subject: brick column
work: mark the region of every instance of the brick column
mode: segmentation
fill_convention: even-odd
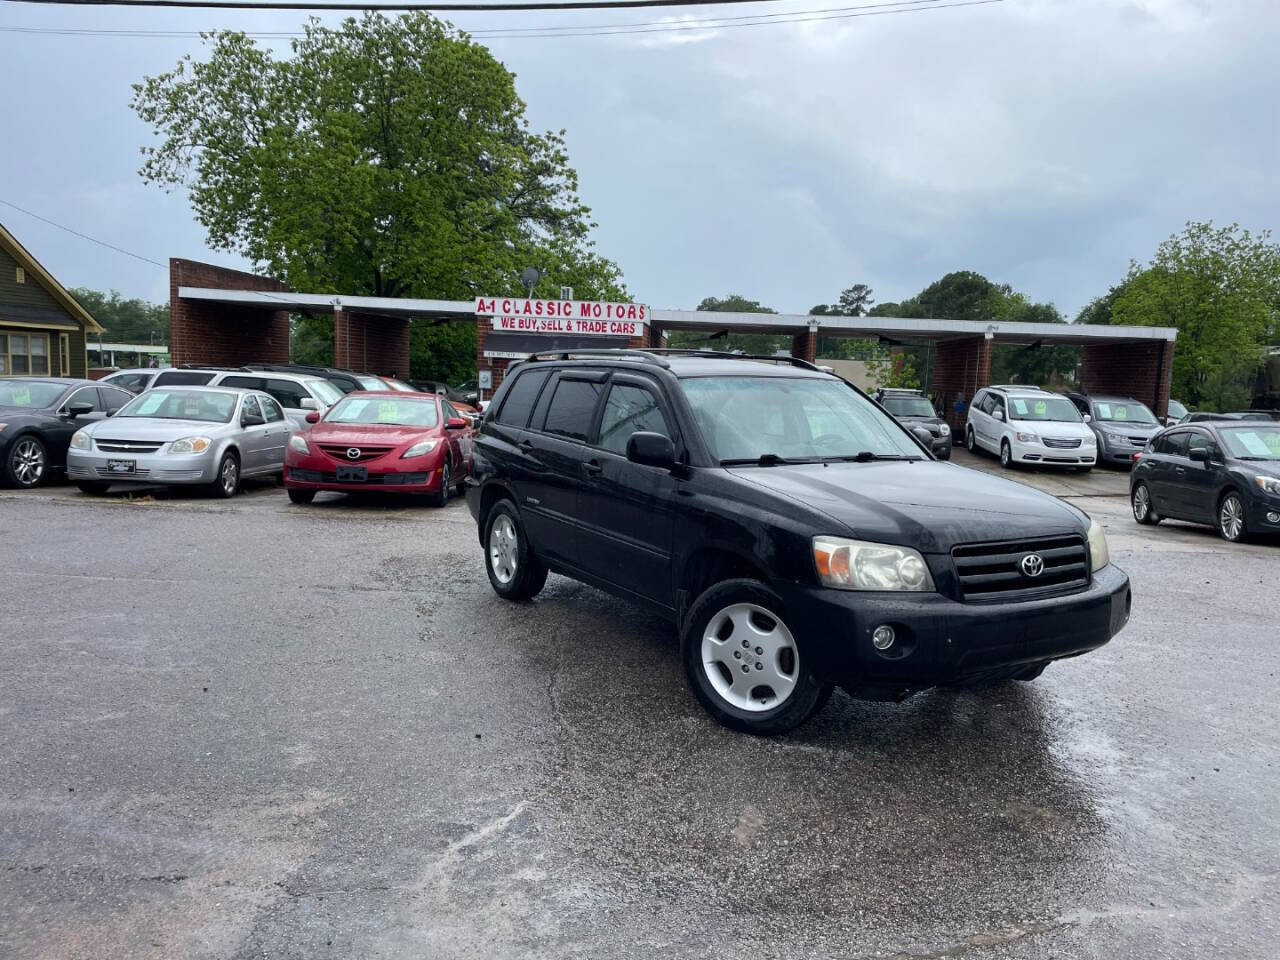
[[[287,292],[287,286],[271,278],[203,263],[172,258],[170,262],[170,352],[173,365],[192,364],[219,366],[238,366],[254,362],[288,363],[290,358],[289,312],[196,300],[183,300],[178,293],[181,286],[276,292]]]
[[[816,328],[812,326],[810,328],[797,334],[793,337],[791,353],[792,356],[806,361],[810,363],[816,363],[818,334]]]
[[[990,377],[992,341],[979,336],[939,342],[934,355],[931,391],[935,404],[954,431],[963,430],[968,405],[979,389],[989,384]],[[963,401],[965,409],[958,411],[954,409],[956,401]]]
[[[1170,390],[1174,347],[1173,342],[1161,340],[1135,343],[1107,343],[1086,345],[1083,350],[1080,384],[1083,392],[1131,397],[1149,405],[1158,418],[1166,417]]]
[[[664,345],[664,332],[662,328],[659,324],[650,322],[648,329],[648,335],[645,345],[652,348],[662,348]]]

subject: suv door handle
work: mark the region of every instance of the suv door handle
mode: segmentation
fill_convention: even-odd
[[[534,446],[533,441],[526,439],[519,441],[518,446],[521,451],[525,453],[531,452]]]
[[[597,475],[601,473],[603,468],[599,461],[593,459],[584,463],[583,468],[586,473],[590,475]]]

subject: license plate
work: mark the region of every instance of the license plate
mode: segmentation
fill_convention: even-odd
[[[338,466],[336,469],[336,480],[339,482],[367,482],[368,476],[368,471],[366,467],[348,466]]]
[[[110,459],[107,462],[107,469],[109,473],[116,474],[132,474],[136,472],[136,460]]]

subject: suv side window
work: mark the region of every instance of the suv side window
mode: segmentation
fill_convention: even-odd
[[[997,410],[1004,414],[1006,413],[1006,406],[1004,397],[992,394],[990,413],[994,416]],[[1008,418],[1006,414],[1004,418],[1006,422]]]
[[[222,379],[218,385],[220,386],[251,389],[262,389],[264,380],[260,377],[246,376],[228,376]]]
[[[262,389],[279,402],[283,407],[298,409],[302,407],[302,400],[311,396],[302,385],[293,381],[275,378],[267,378]]]
[[[494,419],[498,423],[519,428],[526,427],[536,399],[541,388],[549,375],[548,370],[531,370],[519,374],[509,388],[501,408]]]
[[[670,438],[671,433],[656,397],[651,391],[640,387],[624,384],[614,384],[610,388],[605,404],[600,429],[599,446],[618,454],[625,455],[628,440],[633,433],[642,431],[659,433]]]
[[[171,385],[207,385],[213,377],[214,373],[195,371],[170,370],[162,372],[156,376],[152,386]]]
[[[279,404],[273,399],[264,397],[258,398],[265,419],[268,423],[279,422],[284,419],[284,414]]]
[[[598,383],[582,380],[561,379],[557,384],[546,414],[544,431],[577,440],[586,441],[589,437],[595,405],[602,386]]]

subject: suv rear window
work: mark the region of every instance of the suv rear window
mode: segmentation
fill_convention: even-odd
[[[533,370],[518,375],[510,387],[502,406],[495,419],[498,423],[521,428],[526,426],[536,398],[541,387],[550,373],[546,370]]]
[[[209,372],[187,371],[164,371],[157,375],[152,386],[171,385],[207,385],[213,377],[213,373]]]
[[[546,432],[584,441],[588,439],[592,417],[600,390],[600,384],[579,380],[561,380],[557,385],[547,413],[544,428]]]

